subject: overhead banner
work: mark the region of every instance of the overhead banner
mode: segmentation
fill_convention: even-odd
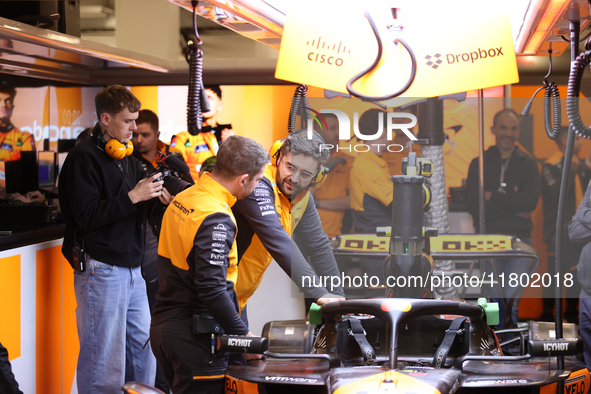
[[[313,3],[313,7],[293,7],[287,15],[275,77],[281,79],[345,93],[347,81],[372,65],[378,54],[377,39],[364,12],[368,12],[375,23],[383,46],[383,53],[376,68],[353,84],[355,90],[366,96],[387,96],[401,89],[412,76],[412,59],[408,50],[395,39],[402,39],[414,54],[416,61],[416,76],[411,86],[401,97],[432,97],[514,83],[519,81],[509,17],[479,3],[475,5],[465,1],[439,2],[387,1],[379,2],[380,7],[360,8],[359,2],[328,1]]]

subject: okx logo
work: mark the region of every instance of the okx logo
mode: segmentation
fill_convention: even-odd
[[[428,55],[424,57],[427,61],[426,65],[429,66],[434,69],[437,69],[443,62],[440,58],[443,56],[437,52],[434,56]]]

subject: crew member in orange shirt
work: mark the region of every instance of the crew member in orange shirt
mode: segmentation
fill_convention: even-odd
[[[0,160],[10,161],[19,160],[21,156],[21,151],[28,151],[35,150],[35,144],[33,136],[30,133],[21,131],[12,124],[11,119],[14,108],[14,101],[16,94],[16,88],[3,80],[0,84]]]
[[[195,181],[199,178],[199,174],[201,166],[206,159],[217,155],[219,144],[234,133],[230,124],[218,124],[217,121],[218,114],[223,105],[222,98],[222,93],[219,85],[205,85],[205,92],[209,100],[210,111],[202,114],[203,122],[203,128],[198,134],[193,135],[187,131],[178,134],[172,137],[170,147],[170,151],[180,152],[191,171],[191,175]]]
[[[333,147],[330,152],[331,156],[325,166],[330,169],[327,177],[321,185],[316,189],[311,190],[314,200],[322,225],[323,229],[330,239],[343,233],[343,220],[347,211],[351,209],[350,184],[350,172],[354,157],[346,152],[337,151],[336,147],[339,145],[339,131],[338,118],[332,114],[323,114],[326,124],[322,124],[320,127],[316,127],[316,131],[322,136],[327,145],[332,145]]]
[[[14,101],[16,94],[16,90],[14,86],[5,81],[0,81],[0,159],[6,162],[20,160],[21,156],[21,151],[35,151],[35,146],[34,137],[30,133],[21,131],[12,124],[11,119],[15,105]],[[13,193],[0,197],[9,201],[19,200],[24,203],[39,202],[44,201],[45,197],[37,190],[29,191],[23,195],[19,193]]]

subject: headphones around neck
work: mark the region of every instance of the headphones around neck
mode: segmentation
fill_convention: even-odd
[[[103,135],[100,131],[93,134],[98,147],[104,151],[108,156],[116,160],[120,160],[132,154],[134,149],[133,144],[131,140],[126,144],[119,140],[115,138],[105,141]]]
[[[271,162],[274,166],[278,167],[278,165],[281,153],[281,149],[285,141],[289,138],[295,135],[306,132],[307,134],[308,129],[301,129],[291,133],[284,139],[278,140],[274,143],[269,151],[271,158]],[[328,169],[321,164],[320,167],[316,173],[311,180],[307,188],[309,189],[320,185],[327,177],[328,173]],[[324,140],[320,134],[316,131],[312,131],[314,139],[319,139],[324,145]]]

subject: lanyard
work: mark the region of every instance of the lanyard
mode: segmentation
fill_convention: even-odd
[[[515,152],[515,146],[514,148],[506,162],[502,165],[501,169],[500,180],[500,186],[499,191],[503,191],[504,193],[504,188],[506,187],[506,183],[504,181],[505,173],[506,171],[513,154],[514,150]]]

